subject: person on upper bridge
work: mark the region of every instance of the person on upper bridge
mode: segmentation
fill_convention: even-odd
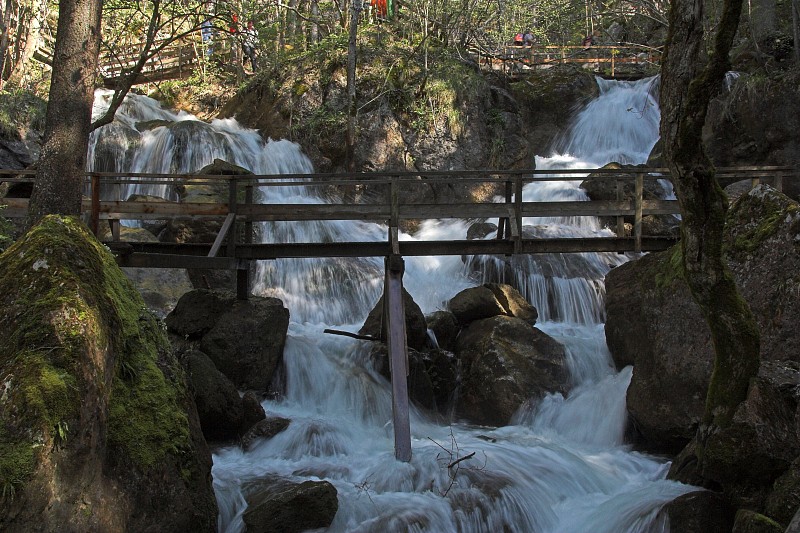
[[[514,46],[523,46],[524,44],[524,37],[522,32],[515,34],[513,41]]]
[[[257,69],[256,64],[256,55],[255,50],[258,43],[258,35],[256,29],[255,31],[253,20],[248,20],[246,30],[245,28],[242,45],[242,49],[244,54],[243,63],[249,59],[253,73],[255,73]]]
[[[526,30],[523,36],[523,42],[524,46],[530,46],[532,47],[534,43],[534,37],[531,31],[530,30]]]

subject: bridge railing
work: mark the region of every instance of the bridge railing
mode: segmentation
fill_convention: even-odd
[[[575,64],[596,70],[608,70],[613,77],[621,65],[660,65],[661,49],[630,43],[621,44],[584,46],[570,45],[548,45],[510,46],[491,51],[475,51],[479,65],[485,68],[510,72],[547,68],[560,64]]]
[[[297,257],[413,255],[511,254],[520,253],[608,251],[642,251],[664,249],[673,243],[674,239],[643,234],[642,218],[648,215],[679,214],[677,201],[644,198],[645,181],[670,178],[667,170],[655,168],[616,169],[518,170],[514,171],[388,172],[361,174],[246,175],[242,176],[90,173],[87,178],[87,194],[83,201],[83,210],[93,230],[99,234],[100,221],[108,221],[112,230],[111,242],[119,241],[121,220],[155,220],[216,218],[223,222],[215,242],[189,245],[170,245],[163,243],[139,243],[138,250],[162,250],[170,253],[218,257],[225,243],[226,257],[249,260]],[[265,221],[296,222],[309,220],[352,220],[377,222],[387,226],[387,238],[379,242],[361,242],[355,235],[350,242],[254,243],[250,239],[253,223]],[[400,241],[397,233],[405,220],[452,219],[497,219],[496,239],[438,241]],[[522,231],[523,219],[530,217],[573,217],[602,216],[615,220],[616,237],[545,239],[525,238]],[[523,199],[522,188],[530,182],[584,180],[588,173],[595,179],[615,182],[616,198],[607,200],[531,202]],[[202,185],[215,188],[220,196],[217,202],[173,202],[148,198],[129,201],[101,199],[101,190],[132,185],[165,185],[175,190],[179,187]],[[784,179],[798,176],[793,167],[737,167],[717,169],[719,178],[750,180],[754,185],[764,179],[780,189]],[[491,187],[497,194],[491,201],[479,201],[464,197],[437,198],[419,193],[433,185]],[[327,199],[325,203],[289,203],[284,195],[267,194],[268,190],[301,186],[311,188]],[[27,216],[28,198],[0,198],[0,217],[23,217]],[[33,179],[33,171],[0,170],[0,181],[29,184]],[[236,242],[236,223],[245,224],[243,242]],[[625,236],[624,225],[625,219],[632,220],[632,235]],[[626,184],[633,184],[633,196],[626,196],[622,190]]]

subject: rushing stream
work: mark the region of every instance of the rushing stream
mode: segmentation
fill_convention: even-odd
[[[344,532],[529,532],[578,533],[667,531],[668,525],[658,512],[663,504],[694,488],[664,480],[668,465],[663,460],[632,451],[623,438],[626,419],[625,395],[633,369],[614,370],[604,339],[603,278],[610,268],[628,259],[618,254],[558,254],[545,258],[514,258],[515,283],[540,312],[537,327],[566,345],[573,389],[567,398],[555,394],[516,414],[511,426],[496,428],[442,423],[417,410],[411,413],[413,459],[408,464],[394,460],[390,385],[371,365],[366,342],[322,333],[326,327],[356,331],[382,291],[383,259],[275,261],[261,264],[254,293],[280,297],[291,312],[291,321],[284,357],[287,387],[283,399],[263,402],[266,412],[293,420],[285,431],[244,451],[236,446],[215,450],[213,471],[214,487],[220,510],[219,531],[235,532],[244,530],[242,483],[265,475],[329,481],[338,490],[339,510],[328,531]],[[193,172],[219,157],[260,174],[313,172],[310,164],[295,144],[285,141],[262,141],[255,131],[242,129],[232,120],[217,120],[206,126],[190,115],[170,113],[144,97],[130,97],[115,123],[101,131],[89,157],[96,169],[138,172]],[[659,115],[651,79],[634,82],[598,81],[602,94],[579,113],[571,130],[555,142],[558,155],[536,158],[537,169],[593,168],[609,162],[643,163],[657,138]],[[479,273],[495,259],[473,258],[465,264],[460,257],[406,258],[405,286],[426,314],[441,308],[459,291],[481,282]],[[327,224],[263,226],[264,239],[287,242],[312,234],[331,240],[385,240],[386,227],[368,223],[340,222]],[[570,219],[526,219],[524,223],[543,235],[612,235],[592,217]],[[586,199],[577,181],[531,183],[522,191],[526,200]],[[415,238],[463,239],[468,225],[457,221],[427,221]],[[270,201],[321,202],[297,187]],[[136,132],[134,123],[146,120],[175,121],[171,126]],[[454,478],[446,464],[473,451],[476,456],[461,463]],[[166,196],[166,190],[135,191]],[[98,94],[99,108],[108,95]]]

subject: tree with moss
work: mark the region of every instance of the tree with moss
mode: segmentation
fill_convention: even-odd
[[[46,118],[44,140],[30,203],[28,222],[31,226],[47,214],[79,215],[81,211],[82,193],[85,177],[92,108],[94,98],[95,80],[101,35],[102,0],[64,0],[59,3],[59,19],[54,54],[54,60]]]
[[[666,160],[669,167],[682,215],[681,234],[682,267],[686,281],[710,328],[714,352],[714,365],[703,418],[695,441],[699,475],[703,476],[703,448],[710,436],[730,425],[737,407],[746,397],[750,379],[759,371],[759,330],[747,304],[742,298],[727,266],[723,254],[723,228],[728,207],[726,196],[715,178],[715,170],[703,146],[702,133],[710,100],[722,87],[725,74],[730,68],[729,55],[740,19],[742,0],[724,0],[723,10],[708,52],[704,52],[704,0],[672,0],[669,32],[662,63],[660,107],[662,115],[660,131]]]

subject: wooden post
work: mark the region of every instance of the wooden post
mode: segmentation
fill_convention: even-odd
[[[624,184],[621,179],[617,179],[616,186],[616,199],[620,202],[624,200]],[[624,237],[625,230],[624,225],[624,216],[618,215],[616,220],[617,224],[617,236],[621,238]]]
[[[91,177],[91,211],[90,228],[93,234],[98,238],[99,226],[100,198],[100,189],[99,176],[93,175]]]
[[[519,253],[521,246],[521,241],[523,229],[522,216],[523,181],[521,175],[517,175],[515,178],[515,192],[514,213],[515,223],[518,233],[514,241],[514,253]]]
[[[236,226],[235,219],[237,208],[237,186],[235,176],[229,176],[228,179],[229,187],[228,210],[228,214],[233,216],[232,226],[229,231],[227,246],[227,254],[230,258],[235,256],[236,238]]]
[[[635,211],[634,218],[634,240],[635,238],[634,249],[635,252],[641,252],[641,234],[643,198],[643,174],[639,173],[635,177],[635,190],[634,207]]]
[[[402,279],[404,270],[404,262],[401,256],[393,254],[386,258],[385,264],[384,311],[387,334],[387,343],[389,354],[392,388],[393,425],[394,429],[395,456],[398,461],[409,462],[412,455],[409,414],[409,398],[407,385],[408,361]]]

